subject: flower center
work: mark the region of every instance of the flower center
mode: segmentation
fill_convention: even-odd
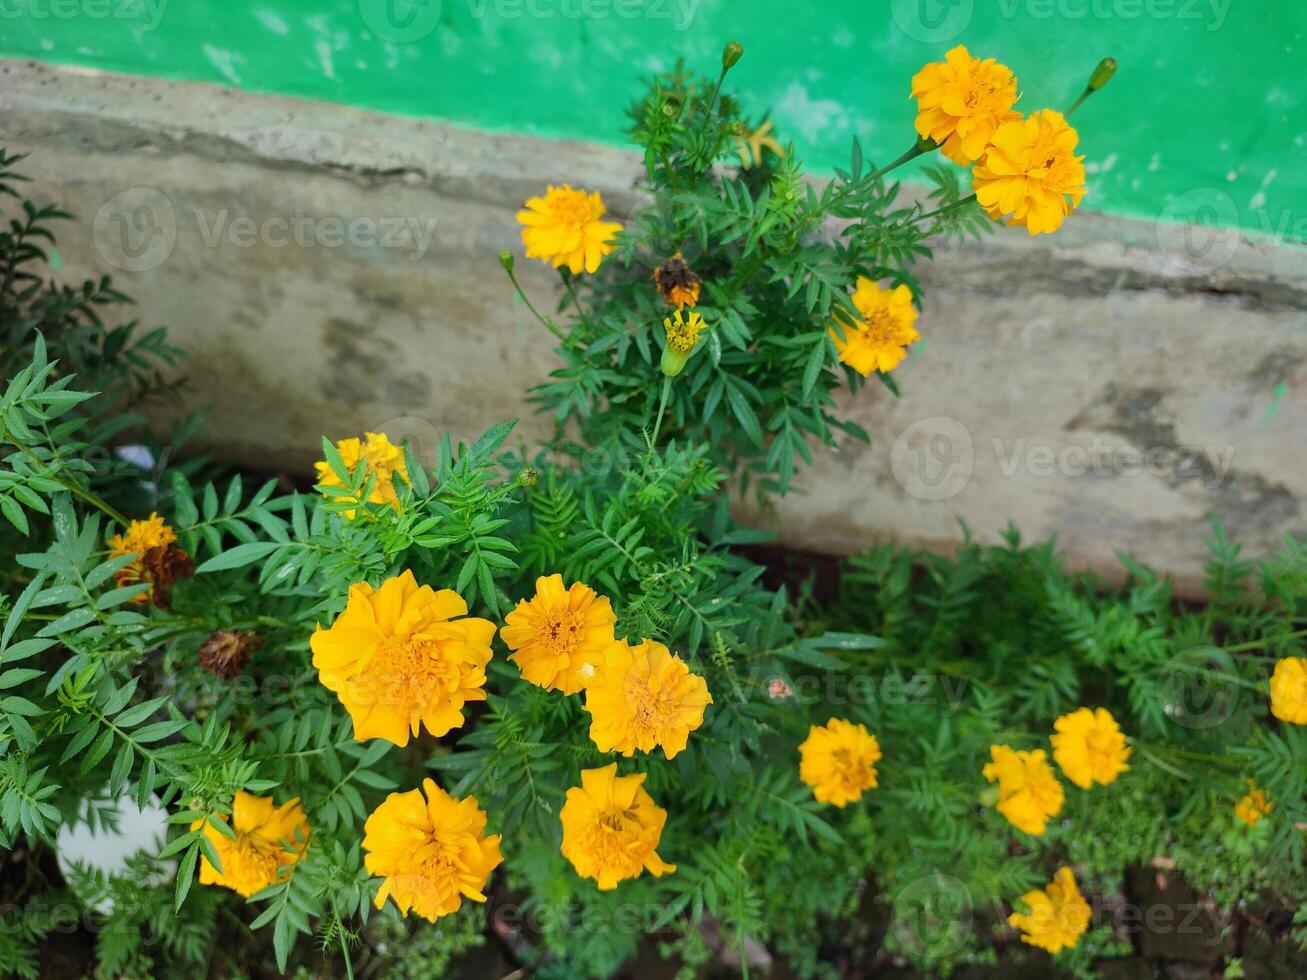
[[[600,864],[610,867],[618,867],[641,862],[644,856],[644,847],[639,830],[639,823],[633,812],[613,807],[601,813],[587,834],[586,849]]]
[[[896,344],[896,322],[888,310],[879,307],[865,317],[864,325],[861,331],[866,339],[878,345],[887,345]]]
[[[368,669],[362,677],[368,678],[378,705],[424,705],[435,697],[458,688],[460,677],[458,664],[442,658],[437,645],[431,641],[413,640],[407,637],[392,637],[383,642]]]
[[[590,222],[591,218],[589,202],[583,193],[565,193],[556,196],[552,202],[553,216],[558,223],[581,228]]]
[[[675,718],[678,706],[673,691],[655,691],[647,679],[639,679],[629,676],[626,689],[626,699],[633,712],[633,724],[639,734],[658,736],[671,725]]]
[[[581,642],[584,632],[583,616],[577,611],[560,607],[549,612],[536,634],[536,641],[555,655],[570,655]]]

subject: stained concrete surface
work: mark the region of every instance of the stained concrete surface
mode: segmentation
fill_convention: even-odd
[[[251,464],[309,470],[322,434],[337,438],[371,429],[411,438],[429,456],[441,430],[466,438],[507,417],[522,416],[521,439],[538,441],[550,428],[525,405],[525,393],[555,365],[549,336],[520,307],[497,262],[500,248],[522,253],[514,212],[547,183],[571,182],[600,190],[619,218],[636,203],[637,158],[611,148],[487,133],[327,104],[0,59],[0,144],[29,154],[30,192],[79,215],[60,229],[61,277],[113,274],[145,324],[162,323],[191,356],[185,408],[212,407],[206,438],[219,455]],[[784,543],[842,553],[882,540],[948,550],[970,533],[991,540],[1012,520],[1030,540],[1055,535],[1074,565],[1112,571],[1120,548],[1175,576],[1186,593],[1199,590],[1209,517],[1218,516],[1251,556],[1268,554],[1307,525],[1307,251],[1286,239],[1253,241],[1230,229],[1135,221],[1083,211],[1055,235],[1033,239],[1012,228],[961,248],[946,244],[919,273],[926,290],[920,342],[896,375],[901,399],[873,384],[841,407],[874,437],[870,447],[847,439],[799,477],[799,490],[769,509],[740,505],[745,518],[776,529]],[[540,264],[518,260],[523,285],[541,306],[551,302],[558,280]],[[1219,202],[1220,188],[1194,188],[1188,195]],[[161,406],[155,420],[164,423],[183,408]]]

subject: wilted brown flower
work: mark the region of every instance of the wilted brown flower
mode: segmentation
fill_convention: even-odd
[[[768,682],[768,696],[774,700],[782,700],[794,696],[794,689],[784,680],[780,678],[775,678]]]
[[[681,253],[677,252],[654,270],[653,278],[657,291],[667,302],[678,310],[688,305],[693,306],[697,304],[700,296],[701,286],[700,277],[686,264]]]
[[[141,579],[151,583],[150,601],[158,608],[169,608],[171,604],[171,590],[173,583],[179,579],[193,577],[195,569],[193,563],[186,552],[172,544],[152,548],[144,552],[141,559]]]
[[[263,644],[262,638],[252,631],[244,630],[216,630],[199,647],[199,664],[220,677],[231,678],[239,674],[253,652]]]

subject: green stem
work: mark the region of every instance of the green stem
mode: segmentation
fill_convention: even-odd
[[[875,171],[866,179],[870,181],[879,179],[886,174],[920,156],[937,148],[937,144],[918,139],[912,147],[891,163]]]
[[[921,216],[920,220],[925,220],[947,214],[975,201],[977,195],[973,194]]]
[[[1070,107],[1063,113],[1064,118],[1068,118],[1093,94],[1093,90],[1087,87]]]
[[[567,344],[567,338],[553,321],[540,314],[525,293],[512,270],[506,270],[508,276],[517,293],[533,316],[543,325],[562,343]]]
[[[1221,648],[1227,653],[1239,652],[1258,649],[1263,649],[1271,644],[1266,640],[1255,640]],[[1272,638],[1273,641],[1282,641],[1307,636],[1307,629],[1295,631]]]
[[[558,271],[572,304],[578,316],[584,318],[584,313],[579,298],[573,287],[572,278],[571,274],[560,267]]]
[[[354,974],[350,952],[343,927],[341,927],[339,935],[348,980],[354,980]]]
[[[660,398],[660,402],[654,430],[651,440],[651,445],[656,445],[660,431],[666,407],[670,394],[672,379],[669,377],[664,377],[664,382]]]

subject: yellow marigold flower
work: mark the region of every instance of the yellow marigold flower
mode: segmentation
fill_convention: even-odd
[[[464,703],[484,700],[485,669],[492,656],[490,645],[496,631],[493,623],[480,618],[465,618],[468,606],[456,592],[417,584],[411,571],[386,580],[377,590],[365,582],[350,586],[347,605],[328,630],[319,627],[311,638],[312,659],[324,686],[336,693],[352,719],[356,740],[381,737],[403,747],[424,726],[436,737],[462,725]]]
[[[361,460],[365,461],[367,476],[374,478],[373,488],[366,500],[371,503],[387,504],[399,510],[399,503],[393,477],[397,473],[407,480],[408,474],[402,447],[393,445],[384,433],[365,432],[364,441],[354,437],[340,440],[335,445],[345,465],[352,471]],[[343,482],[326,461],[315,462],[319,486],[342,487]],[[355,511],[345,511],[345,516],[352,519]],[[336,500],[349,498],[327,497]]]
[[[1093,710],[1083,707],[1057,719],[1054,725],[1056,732],[1051,738],[1054,759],[1068,779],[1082,789],[1089,789],[1095,782],[1105,785],[1114,782],[1120,773],[1129,769],[1127,762],[1132,751],[1125,743],[1125,737],[1112,715],[1104,707]]]
[[[1021,118],[1012,108],[1017,100],[1017,81],[1010,69],[990,58],[984,60],[971,56],[965,46],[959,45],[947,52],[944,61],[926,64],[911,80],[911,97],[917,100],[918,107],[915,128],[919,136],[935,140],[946,157],[961,165],[969,165],[983,155],[998,127],[1007,121]]]
[[[311,829],[297,797],[277,807],[271,799],[237,791],[233,799],[230,825],[236,836],[228,837],[202,820],[191,825],[194,830],[204,823],[204,833],[216,851],[221,865],[221,871],[201,854],[199,883],[206,885],[219,885],[236,891],[246,898],[288,876],[290,866],[298,861],[306,849]]]
[[[1008,924],[1022,931],[1021,941],[1055,954],[1065,948],[1072,948],[1087,930],[1091,919],[1091,909],[1080,892],[1070,868],[1064,866],[1059,869],[1045,889],[1032,890],[1021,897],[1020,901],[1030,909],[1029,913],[1012,913],[1007,920]]]
[[[1264,792],[1251,779],[1246,781],[1249,791],[1234,807],[1235,816],[1250,828],[1273,811],[1274,805],[1267,798]]]
[[[143,605],[153,604],[161,608],[169,608],[171,599],[171,586],[177,579],[194,575],[194,567],[186,552],[175,546],[177,538],[174,530],[155,512],[148,519],[131,521],[125,533],[111,536],[106,541],[112,559],[134,553],[135,559],[115,573],[115,584],[120,587],[146,582],[152,584],[152,589],[131,599],[131,603]]]
[[[830,328],[830,334],[839,353],[839,360],[866,377],[873,371],[888,372],[897,366],[907,354],[906,346],[921,337],[914,326],[917,315],[911,291],[906,285],[901,284],[891,289],[882,288],[875,281],[859,276],[852,301],[863,318],[850,322],[843,316],[839,317],[844,336],[834,327]]]
[[[679,309],[671,316],[663,320],[668,348],[679,354],[688,354],[698,342],[700,334],[706,325],[699,312],[691,311],[686,318]]]
[[[784,147],[772,136],[773,122],[769,119],[753,131],[749,131],[747,127],[741,124],[740,133],[735,136],[737,150],[742,162],[742,168],[747,170],[759,165],[764,161],[764,150],[769,150],[782,160],[785,156]]]
[[[517,219],[523,226],[522,236],[527,258],[535,258],[552,264],[555,269],[565,265],[573,274],[594,273],[599,267],[603,258],[615,250],[614,235],[621,230],[621,223],[601,221],[606,210],[600,194],[596,192],[589,193],[566,186],[559,188],[548,186],[545,196],[528,198],[525,208],[517,213]]]
[[[701,291],[701,279],[686,263],[681,253],[677,252],[656,268],[653,275],[656,290],[667,302],[678,310],[685,307],[697,305]]]
[[[1302,725],[1307,724],[1307,658],[1297,657],[1288,657],[1277,662],[1270,681],[1270,701],[1272,714],[1282,721]]]
[[[988,149],[973,171],[973,186],[979,203],[995,221],[1006,219],[1008,224],[1026,228],[1030,236],[1056,231],[1085,195],[1085,172],[1082,157],[1075,154],[1078,135],[1061,114],[1053,110],[1043,110],[1020,120],[1004,123],[998,128]]]
[[[505,644],[514,652],[509,658],[517,663],[524,679],[547,690],[558,690],[567,696],[583,689],[609,646],[613,644],[616,618],[609,599],[598,595],[586,585],[578,582],[565,589],[561,575],[537,578],[535,596],[530,600],[521,600],[506,618],[506,624],[500,632]]]
[[[367,871],[384,879],[374,901],[378,909],[391,897],[403,917],[411,911],[430,922],[460,909],[463,896],[477,902],[486,902],[483,890],[490,874],[502,861],[499,835],[485,835],[487,817],[475,798],[454,799],[429,778],[423,781],[424,790],[390,794],[371,814],[365,824],[363,846]]]
[[[581,771],[581,786],[568,789],[560,817],[563,829],[562,852],[580,876],[597,882],[600,890],[613,890],[621,880],[638,877],[644,869],[656,876],[676,871],[676,866],[664,862],[656,852],[667,815],[665,810],[657,806],[643,786],[645,773],[617,777],[617,764],[613,763],[605,767]]]
[[[1004,745],[995,745],[991,747],[991,761],[983,769],[984,778],[991,782],[998,781],[999,797],[997,809],[1014,827],[1033,835],[1040,835],[1045,831],[1047,819],[1060,811],[1064,800],[1064,792],[1047,760],[1044,750],[1025,751],[1012,749]]]
[[[701,726],[706,706],[713,702],[704,678],[690,672],[686,664],[660,643],[647,639],[633,647],[623,639],[609,646],[586,690],[584,709],[593,716],[589,735],[601,752],[615,751],[629,757],[637,750],[647,753],[660,745],[669,760],[686,747],[689,733]]]
[[[812,786],[815,800],[843,808],[847,803],[859,800],[866,789],[878,787],[878,776],[875,764],[882,756],[878,741],[863,725],[832,717],[825,726],[811,726],[807,739],[800,745],[800,777],[805,784]]]

